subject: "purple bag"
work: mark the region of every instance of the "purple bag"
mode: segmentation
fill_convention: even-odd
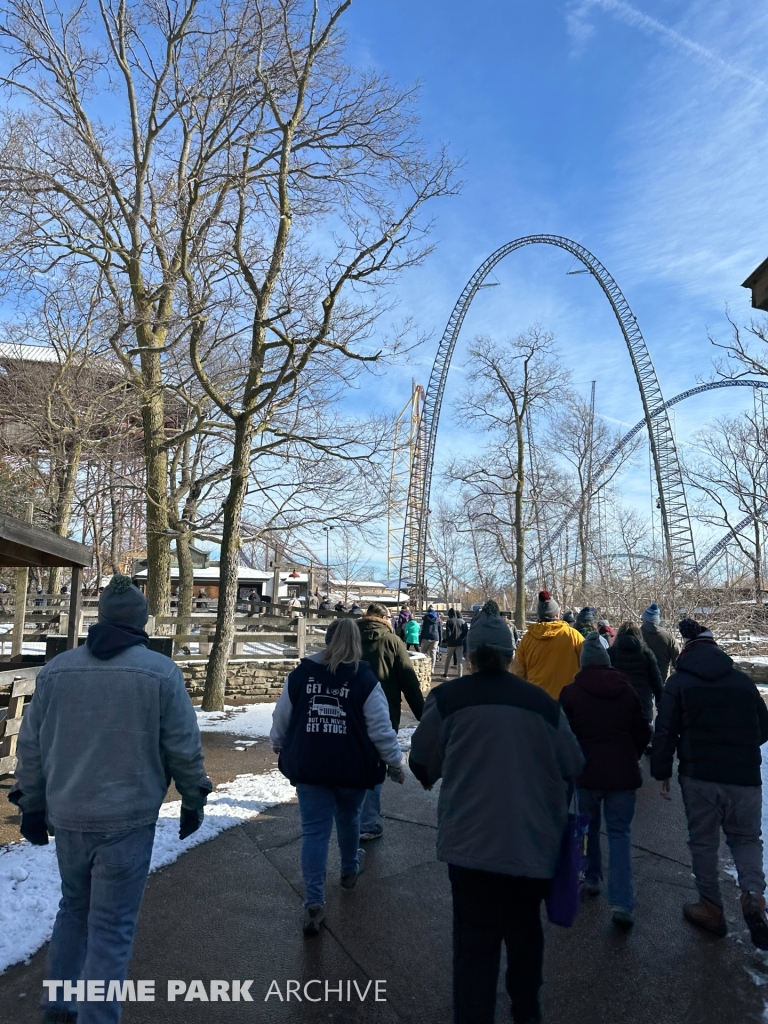
[[[549,896],[546,901],[546,909],[548,918],[551,923],[564,927],[572,927],[582,903],[587,859],[587,841],[590,817],[579,813],[577,792],[574,788],[569,807],[568,819]]]

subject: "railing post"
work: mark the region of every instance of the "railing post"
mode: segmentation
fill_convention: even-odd
[[[11,658],[20,658],[22,653],[23,638],[26,613],[27,592],[29,573],[28,568],[18,568],[16,574],[16,583],[14,599],[14,612],[13,635],[11,646]],[[27,501],[25,511],[25,521],[30,524],[33,520],[34,504]]]
[[[79,566],[73,566],[71,574],[71,588],[68,621],[67,626],[67,649],[77,648],[82,622],[82,593],[83,569]]]
[[[299,659],[303,659],[306,655],[306,647],[307,621],[305,617],[301,616],[297,618],[297,646]]]

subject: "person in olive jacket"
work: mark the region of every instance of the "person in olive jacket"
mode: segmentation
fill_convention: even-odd
[[[654,602],[645,609],[641,617],[641,637],[656,657],[662,679],[665,682],[670,673],[670,669],[674,670],[680,651],[679,647],[671,633],[661,628],[660,623],[661,612],[659,606]]]
[[[615,639],[608,652],[612,666],[624,674],[637,691],[649,722],[653,722],[653,707],[655,699],[657,708],[661,700],[663,688],[663,682],[656,657],[647,645],[643,642],[639,627],[634,623],[627,621],[619,626]]]
[[[578,782],[580,811],[590,817],[586,890],[592,894],[599,894],[602,875],[600,837],[602,809],[605,818],[609,847],[609,897],[614,923],[620,926],[632,926],[635,899],[631,858],[631,825],[634,814],[637,790],[643,783],[638,761],[651,737],[651,728],[636,690],[622,673],[611,667],[609,654],[594,631],[587,635],[580,654],[581,668],[573,683],[561,690],[560,701],[586,758],[586,767]]]
[[[404,641],[393,632],[389,613],[383,605],[373,603],[358,622],[363,646],[363,657],[380,683],[388,702],[391,723],[396,732],[400,728],[401,702],[403,695],[417,720],[421,719],[424,706],[424,697]],[[369,841],[380,837],[384,831],[380,822],[382,784],[367,792],[361,818],[361,841]]]

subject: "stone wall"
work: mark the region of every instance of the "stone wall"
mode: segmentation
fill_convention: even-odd
[[[248,698],[256,702],[276,701],[286,677],[298,664],[298,659],[255,660],[251,659],[232,659],[229,663],[226,688],[226,696]],[[200,698],[203,694],[206,671],[206,663],[189,663],[179,662],[188,691],[193,698]]]
[[[743,658],[734,657],[734,667],[747,674],[756,684],[764,686],[768,685],[768,663],[750,660],[749,658]]]
[[[256,702],[267,702],[277,700],[286,676],[299,664],[298,659],[259,660],[243,658],[230,660],[227,677],[226,695],[231,697],[248,698]],[[188,691],[193,698],[200,698],[203,694],[207,664],[200,662],[179,662]],[[432,685],[430,659],[418,654],[411,658],[422,692],[426,696]]]
[[[422,654],[411,654],[411,662],[418,678],[422,694],[426,697],[432,687],[431,660]]]

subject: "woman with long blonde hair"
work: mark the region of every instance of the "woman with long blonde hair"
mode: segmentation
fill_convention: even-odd
[[[330,836],[335,820],[341,863],[341,887],[352,890],[364,866],[364,851],[359,848],[361,810],[366,793],[383,781],[388,770],[394,781],[403,782],[402,754],[390,720],[388,704],[380,684],[363,658],[360,631],[354,619],[340,618],[327,630],[325,651],[302,660],[299,666],[288,676],[274,712],[270,739],[274,750],[279,753],[279,770],[296,786],[302,823],[302,870],[305,886],[304,935],[317,935],[325,916],[325,884]]]

